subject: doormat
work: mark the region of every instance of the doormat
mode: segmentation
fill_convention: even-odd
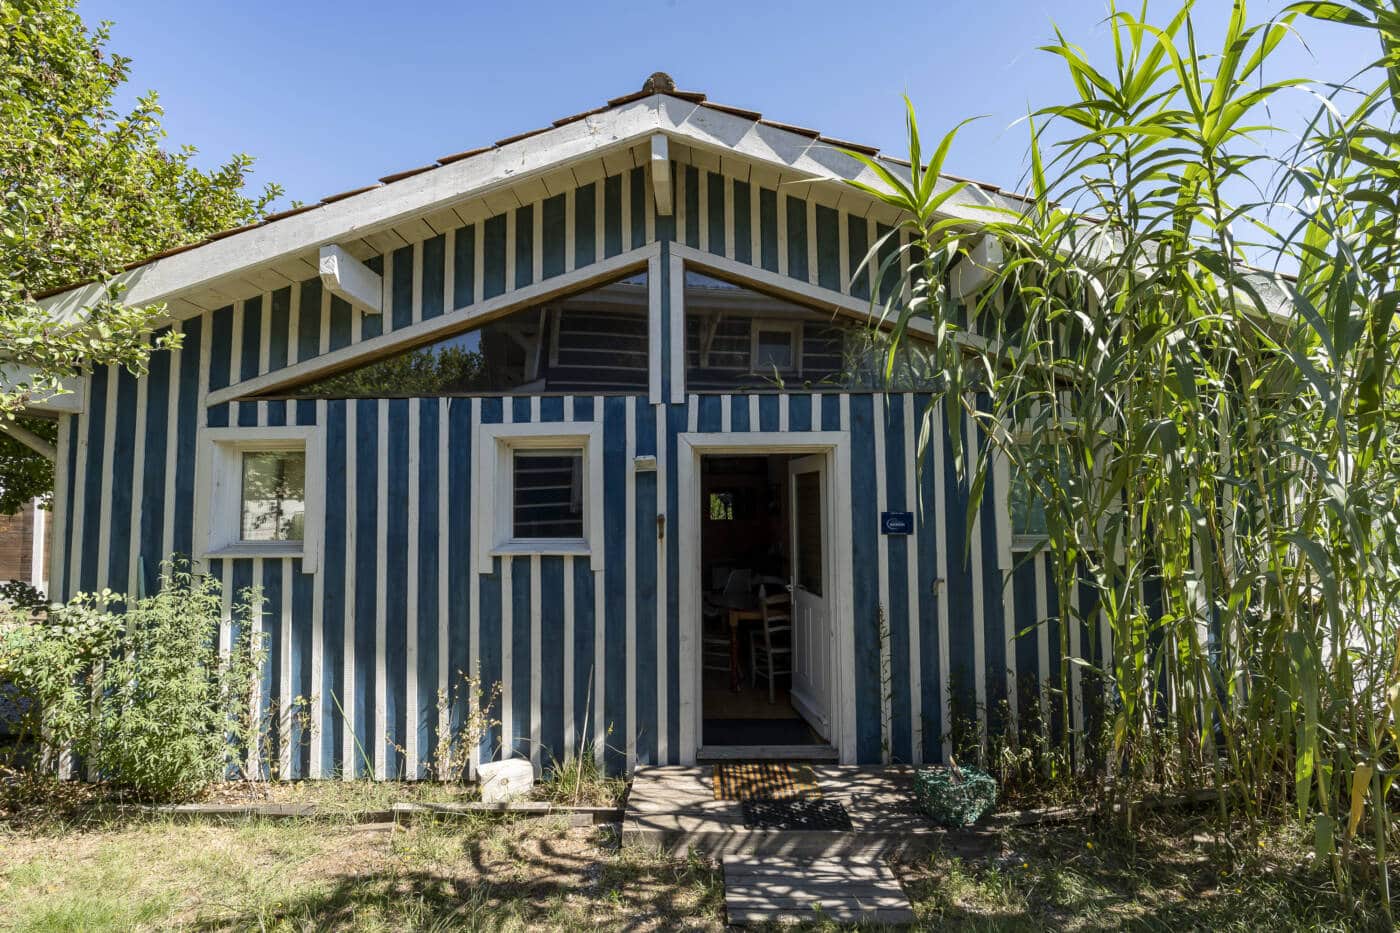
[[[835,801],[816,799],[789,799],[785,800],[744,800],[742,804],[745,827],[753,829],[851,831],[853,827],[848,813],[843,805]]]
[[[809,799],[818,798],[822,795],[810,765],[777,762],[754,762],[750,763],[722,763],[714,766],[714,799],[732,801]]]

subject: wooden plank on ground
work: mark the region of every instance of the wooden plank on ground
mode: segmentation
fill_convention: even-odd
[[[907,924],[914,922],[912,907],[888,863],[867,859],[822,859],[808,860],[769,858],[730,857],[724,860],[725,901],[729,924],[743,925],[823,919],[842,923]]]

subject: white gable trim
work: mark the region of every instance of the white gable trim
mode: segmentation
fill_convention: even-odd
[[[115,278],[127,303],[139,305],[175,299],[186,291],[254,273],[258,268],[289,261],[350,236],[369,237],[393,225],[557,170],[575,161],[646,144],[659,131],[694,147],[764,163],[772,169],[838,185],[851,178],[879,188],[880,179],[833,144],[720,110],[658,93],[351,197],[146,263]],[[48,298],[42,303],[59,319],[77,315],[104,295],[105,284],[88,284]],[[1002,201],[971,185],[946,204],[947,214],[974,221],[997,217],[986,208]]]

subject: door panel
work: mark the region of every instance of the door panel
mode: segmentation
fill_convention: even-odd
[[[829,572],[827,542],[830,519],[827,508],[827,476],[825,455],[818,455],[790,461],[788,467],[791,525],[791,588],[793,609],[793,660],[792,697],[795,706],[821,738],[829,740],[831,735],[832,638],[829,607]]]

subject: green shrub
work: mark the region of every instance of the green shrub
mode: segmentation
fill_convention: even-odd
[[[82,758],[97,776],[146,800],[188,800],[214,781],[241,770],[246,751],[256,747],[262,722],[252,703],[265,650],[250,621],[262,597],[253,589],[240,594],[234,606],[229,647],[221,653],[219,639],[222,614],[221,587],[214,577],[192,575],[186,566],[165,564],[156,595],[129,601],[111,592],[81,595],[41,616],[8,619],[0,629],[0,680],[9,680],[27,705],[25,731],[39,742],[41,762],[51,763],[58,752],[66,748]]]

